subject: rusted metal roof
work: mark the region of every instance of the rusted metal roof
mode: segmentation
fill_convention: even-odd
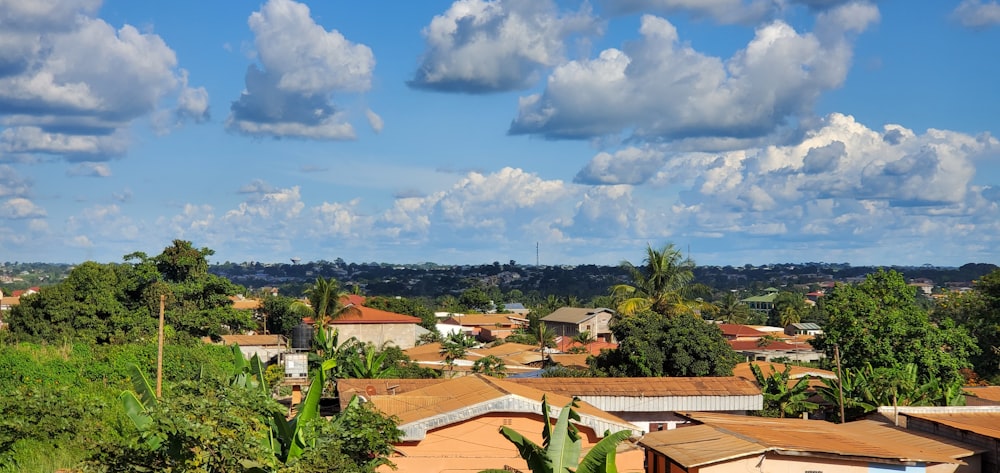
[[[963,463],[961,459],[977,453],[975,449],[959,442],[910,431],[873,421],[837,424],[816,420],[764,418],[712,413],[683,413],[681,414],[704,425],[649,433],[639,442],[687,467],[700,466],[767,452],[788,455],[817,456],[896,464],[929,463]]]
[[[738,363],[733,370],[734,376],[741,377],[752,381],[756,379],[750,368],[750,364],[756,364],[761,370],[762,374],[769,376],[771,372],[772,368],[778,373],[782,373],[787,365],[791,367],[789,374],[791,379],[798,379],[807,376],[811,378],[818,378],[837,379],[836,373],[832,371],[820,369],[780,363],[760,361]]]
[[[261,346],[283,346],[287,345],[287,339],[281,335],[220,335],[223,345],[230,345],[237,344],[242,347]]]
[[[538,389],[570,396],[617,396],[640,397],[681,396],[713,396],[760,395],[760,389],[752,382],[744,378],[736,377],[660,377],[638,378],[551,378],[517,379],[512,381]]]
[[[912,412],[901,411],[900,414],[908,417],[926,420],[958,429],[997,439],[1000,439],[1000,412],[974,411],[969,408],[965,408],[966,412],[940,413],[934,413]]]
[[[359,395],[366,398],[375,395],[395,395],[402,394],[432,385],[441,383],[448,380],[438,378],[426,379],[400,379],[396,378],[376,379],[358,379],[346,378],[336,380],[336,386],[342,409],[346,407],[354,395]]]
[[[399,427],[404,433],[404,440],[419,440],[425,436],[426,431],[488,414],[507,413],[539,414],[541,401],[544,395],[552,409],[551,415],[558,415],[561,408],[571,402],[572,398],[553,393],[549,393],[501,379],[476,374],[448,380],[398,395],[378,395],[367,397],[373,405],[384,414],[399,417]],[[639,428],[618,417],[598,409],[584,402],[580,402],[576,410],[581,418],[579,424],[589,427],[600,437],[607,430],[617,431],[626,429],[638,433]]]
[[[963,388],[966,395],[973,396],[984,400],[996,402],[1000,402],[1000,386],[975,386],[973,387],[967,387]]]
[[[577,397],[603,410],[613,412],[659,412],[688,410],[711,411],[738,411],[763,409],[763,401],[761,392],[754,382],[738,377],[670,377],[648,378],[551,378],[521,378],[509,380],[542,390]]]

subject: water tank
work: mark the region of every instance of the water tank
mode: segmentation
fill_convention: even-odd
[[[313,328],[310,324],[302,323],[293,328],[292,333],[292,349],[296,351],[307,351],[311,348],[311,344],[313,339]]]
[[[284,357],[285,367],[285,379],[303,379],[308,377],[308,355],[305,353],[286,353]]]

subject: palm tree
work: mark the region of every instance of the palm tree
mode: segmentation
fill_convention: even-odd
[[[647,244],[647,253],[642,266],[638,267],[627,261],[623,261],[621,265],[630,275],[633,284],[620,284],[612,287],[611,292],[617,303],[617,310],[621,315],[630,316],[648,309],[664,315],[671,315],[683,313],[692,313],[690,305],[682,296],[682,291],[693,278],[694,262],[688,258],[684,258],[679,249],[675,248],[673,244],[669,244],[658,250]]]
[[[740,301],[735,292],[728,292],[722,300],[714,302],[718,309],[718,319],[723,322],[733,324],[742,324],[747,322],[750,317],[750,311],[748,305]]]
[[[473,373],[480,373],[489,376],[500,378],[506,377],[506,366],[502,359],[494,355],[489,355],[477,360],[473,363],[472,370]]]
[[[325,325],[327,317],[336,317],[342,312],[343,308],[341,298],[347,295],[340,288],[338,281],[334,278],[326,279],[320,276],[311,287],[306,290],[310,304],[313,310],[316,322],[321,326]]]

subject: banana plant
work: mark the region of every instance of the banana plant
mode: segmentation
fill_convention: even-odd
[[[574,408],[578,406],[576,399],[567,404],[561,411],[554,426],[550,423],[549,406],[544,396],[541,408],[544,422],[542,434],[543,444],[539,446],[516,431],[506,426],[500,427],[500,433],[514,445],[533,473],[617,473],[615,457],[617,445],[632,435],[628,429],[614,433],[606,432],[604,438],[592,447],[581,461],[582,439],[578,429],[570,420],[580,421],[580,417]],[[479,473],[496,473],[504,470],[484,470]]]
[[[144,373],[134,364],[130,364],[128,368],[130,372],[133,391],[125,391],[119,396],[126,413],[138,430],[142,432],[153,422],[149,411],[155,407],[158,403],[155,393]],[[157,449],[161,443],[158,437],[148,437],[145,444],[152,449]]]

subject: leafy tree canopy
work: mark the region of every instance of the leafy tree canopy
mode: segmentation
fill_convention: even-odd
[[[843,368],[859,369],[870,363],[875,368],[901,369],[910,362],[919,368],[918,376],[921,383],[937,379],[947,384],[961,382],[960,369],[969,366],[969,357],[978,351],[974,340],[966,331],[948,320],[938,325],[932,324],[926,311],[917,304],[915,288],[908,286],[902,275],[894,271],[880,270],[867,276],[865,281],[856,285],[839,285],[825,298],[823,307],[829,319],[823,333],[811,342],[816,348],[825,351],[828,359],[833,359],[835,346],[839,346]]]
[[[607,350],[594,358],[592,366],[598,373],[613,376],[652,377],[669,376],[731,376],[739,357],[724,338],[719,327],[694,317],[667,317],[649,310],[635,315],[614,320],[610,328],[620,342],[617,349]]]

